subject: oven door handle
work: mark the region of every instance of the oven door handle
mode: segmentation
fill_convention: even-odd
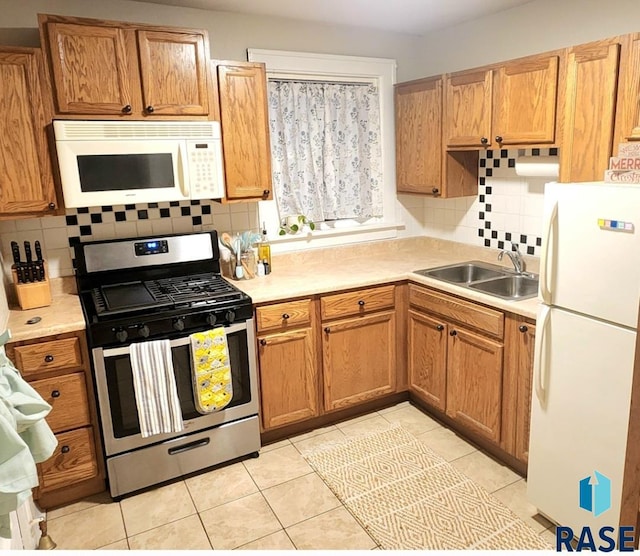
[[[103,350],[103,358],[111,357],[129,354],[130,350],[130,346],[125,346]],[[225,332],[227,335],[242,331],[247,329],[247,322],[240,322],[224,327]],[[190,336],[188,335],[183,337],[174,339],[170,341],[170,347],[173,348],[190,344]]]

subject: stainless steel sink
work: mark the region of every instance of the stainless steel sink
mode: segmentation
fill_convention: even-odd
[[[468,261],[445,266],[418,270],[414,272],[423,276],[440,280],[509,300],[521,300],[536,296],[538,291],[538,276],[528,273],[518,274],[513,271],[503,267],[480,261]]]
[[[521,275],[511,275],[484,281],[477,282],[469,285],[470,288],[503,298],[511,300],[529,298],[537,295],[538,289],[538,278]]]

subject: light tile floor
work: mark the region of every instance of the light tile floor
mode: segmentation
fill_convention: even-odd
[[[189,550],[208,549],[375,549],[377,545],[306,462],[303,455],[321,444],[385,428],[391,423],[399,423],[419,439],[493,494],[551,543],[555,539],[551,523],[537,513],[526,499],[526,483],[520,476],[491,458],[407,402],[395,406],[290,438],[264,447],[259,458],[246,460],[114,502],[106,493],[48,512],[48,533],[61,549],[185,549]]]

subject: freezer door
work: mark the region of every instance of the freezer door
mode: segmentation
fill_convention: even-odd
[[[566,184],[550,183],[545,187],[545,222],[540,274],[540,290],[544,303],[565,308],[633,328],[637,322],[637,309],[640,296],[640,186],[598,183]],[[612,221],[619,227],[626,224],[627,231],[614,231]]]
[[[542,306],[538,319],[534,368],[534,384],[532,400],[527,492],[529,500],[545,515],[557,523],[579,532],[583,526],[600,527],[607,525],[617,527],[619,518],[631,392],[636,332],[558,309]],[[597,516],[580,507],[580,482],[595,475],[596,471],[610,480],[611,509]],[[589,480],[583,488],[589,490]]]

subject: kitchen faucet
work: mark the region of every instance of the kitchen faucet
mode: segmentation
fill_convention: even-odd
[[[502,250],[498,256],[498,260],[501,261],[505,253],[509,256],[517,274],[522,274],[525,269],[525,264],[523,260],[521,252],[519,250],[519,244],[513,242],[512,245],[513,251]]]

